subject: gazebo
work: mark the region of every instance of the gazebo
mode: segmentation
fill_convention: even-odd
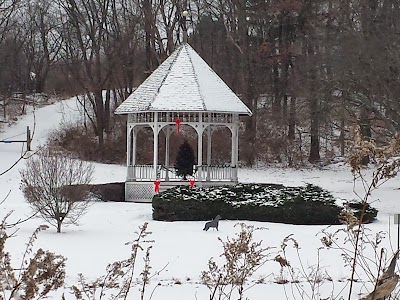
[[[127,114],[127,176],[125,184],[125,201],[142,202],[150,202],[155,193],[177,185],[190,184],[175,175],[175,168],[171,167],[169,154],[171,133],[183,125],[190,125],[197,132],[197,163],[192,180],[198,186],[236,184],[237,180],[239,115],[252,116],[251,111],[195,51],[188,43],[183,43],[116,109],[115,114]],[[211,157],[212,129],[221,126],[228,128],[231,133],[231,162],[227,165],[211,165]],[[153,132],[153,165],[136,165],[137,132],[144,127],[151,127]],[[163,130],[165,134],[165,165],[159,164],[158,154],[159,142],[159,134]],[[203,133],[207,137],[206,162],[203,162]]]

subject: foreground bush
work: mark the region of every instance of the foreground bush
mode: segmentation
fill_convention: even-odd
[[[170,221],[209,220],[220,214],[223,219],[256,221],[311,225],[340,224],[339,216],[343,208],[336,204],[336,199],[327,191],[317,186],[309,184],[301,187],[287,187],[276,184],[240,184],[233,186],[190,188],[186,186],[180,186],[155,195],[152,202],[153,208],[153,218],[157,220]],[[371,221],[377,216],[372,213],[364,217],[365,222]],[[356,207],[353,214],[358,215]]]

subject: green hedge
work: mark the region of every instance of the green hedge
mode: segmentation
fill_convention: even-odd
[[[337,205],[334,197],[327,191],[317,186],[309,184],[301,187],[287,187],[276,184],[238,184],[234,186],[206,187],[197,187],[192,189],[187,186],[179,186],[153,196],[153,219],[165,221],[175,221],[209,220],[220,214],[223,219],[238,220],[245,220],[294,224],[323,225],[340,223],[338,217],[343,208]]]

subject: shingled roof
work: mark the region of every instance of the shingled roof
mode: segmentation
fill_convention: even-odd
[[[189,44],[185,43],[178,48],[145,80],[115,111],[116,114],[126,114],[136,112],[165,111],[192,112],[209,112],[232,113],[251,115],[251,111],[195,51]]]

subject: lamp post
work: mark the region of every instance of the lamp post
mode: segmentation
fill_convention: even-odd
[[[400,248],[400,214],[394,214],[394,224],[397,224],[397,250],[399,250]]]
[[[6,144],[15,143],[27,143],[27,147],[26,151],[31,151],[31,145],[32,139],[31,132],[29,126],[27,126],[26,136],[26,140],[10,140],[6,139],[4,140],[0,140],[0,143],[8,143]]]
[[[188,38],[187,34],[186,19],[189,15],[189,12],[186,10],[185,9],[182,13],[182,16],[180,20],[180,24],[183,32],[183,43],[187,43],[187,38]]]

